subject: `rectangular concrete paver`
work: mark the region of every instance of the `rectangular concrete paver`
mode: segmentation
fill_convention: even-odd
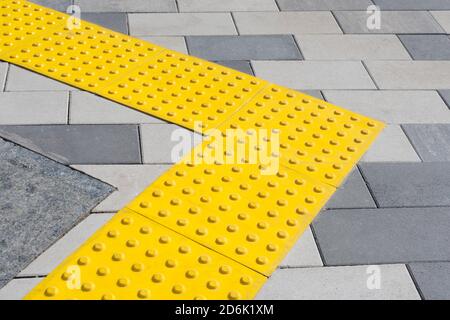
[[[367,33],[382,33],[386,34],[393,33],[397,34],[412,33],[424,34],[443,33],[445,32],[433,18],[429,12],[425,11],[383,11],[381,14],[380,28],[368,28],[368,24],[369,14],[365,11],[335,11],[334,14],[345,34],[346,33],[362,34]]]
[[[184,37],[178,36],[142,36],[138,38],[140,38],[143,40],[150,42],[163,47],[169,49],[183,53],[187,54],[188,52],[186,45],[186,41],[185,41]]]
[[[122,105],[87,92],[83,92],[72,92],[70,102],[70,116],[69,118],[70,124],[120,124],[155,123],[165,123],[164,121]]]
[[[362,163],[360,166],[362,173],[372,192],[372,194],[380,207],[416,207],[439,206],[450,206],[450,162],[441,162],[439,163]]]
[[[12,279],[46,249],[82,220],[100,202],[113,191],[113,187],[67,167],[31,151],[0,139],[0,246],[2,254],[0,256],[0,279]]]
[[[127,17],[126,13],[119,13],[115,12],[109,13],[82,12],[81,12],[80,18],[99,25],[104,27],[121,33],[128,34],[128,26]]]
[[[187,37],[187,43],[190,54],[208,60],[298,60],[303,58],[295,42],[294,38],[290,35],[248,35],[246,36],[209,36]]]
[[[323,266],[322,261],[317,246],[315,242],[314,237],[310,228],[308,228],[299,239],[286,256],[281,263],[279,267],[302,267]]]
[[[175,0],[129,0],[125,1],[121,0],[74,0],[74,4],[80,6],[82,11],[87,12],[176,12],[177,10]]]
[[[450,123],[450,113],[440,97],[435,91],[394,91],[382,90],[378,91],[372,90],[358,90],[338,91],[326,90],[323,92],[326,99],[332,103],[342,106],[353,111],[385,122],[391,124],[414,123]]]
[[[59,11],[66,12],[69,6],[72,5],[72,0],[30,0],[30,2],[47,7],[54,9]]]
[[[201,142],[202,136],[189,130],[180,127],[176,125],[168,124],[148,124],[146,125],[141,125],[141,134],[143,158],[144,163],[149,164],[168,164],[178,162],[182,156],[188,154],[195,145]]]
[[[399,35],[400,39],[414,60],[450,60],[450,40],[449,36],[445,35]]]
[[[288,269],[277,270],[269,279],[258,294],[256,299],[283,299],[287,300],[304,299],[308,300],[323,299],[327,300],[364,299],[376,300],[413,299],[421,299],[408,272],[404,265],[383,265],[381,266],[361,266],[327,267]],[[375,276],[380,275],[381,285],[379,289],[372,287],[372,279],[370,278],[372,274]]]
[[[366,66],[380,89],[446,89],[450,88],[450,61],[366,61]]]
[[[225,1],[221,0],[178,0],[178,4],[180,12],[204,12],[227,11],[278,11],[278,8],[274,0],[227,0]]]
[[[373,5],[372,0],[277,0],[278,3],[281,10],[286,11],[302,11],[325,10],[325,11],[332,10],[366,10],[368,6]]]
[[[415,151],[402,129],[399,125],[387,125],[381,133],[361,160],[363,162],[420,162],[421,160]]]
[[[355,209],[329,210],[320,214],[313,224],[314,231],[323,257],[325,265],[350,265],[396,263],[449,260],[450,252],[448,244],[450,240],[450,212],[448,208],[429,208],[402,208],[380,209]]]
[[[60,264],[63,260],[80,246],[109,220],[112,218],[113,214],[91,214],[44,252],[22,271],[18,276],[25,277],[47,275]]]
[[[130,34],[139,36],[140,35],[232,35],[237,33],[230,13],[167,13],[163,14],[145,13],[139,14],[129,14],[129,20]]]
[[[296,35],[297,41],[304,56],[305,60],[397,60],[411,60],[411,58],[401,43],[395,35]]]
[[[403,127],[411,142],[423,161],[428,162],[438,162],[443,161],[450,162],[450,124],[412,124],[408,125],[404,125]]]
[[[23,279],[15,279],[10,282],[4,287],[0,291],[0,300],[22,300],[28,293],[30,291],[44,279],[42,278],[25,278]]]
[[[13,65],[10,65],[7,77],[7,82],[6,86],[5,91],[62,91],[79,90],[73,87],[49,78],[44,76]]]
[[[445,31],[448,35],[450,32],[450,10],[448,11],[435,11],[431,12],[431,13],[436,20],[437,20],[440,25]]]
[[[136,125],[34,125],[30,126],[0,126],[0,135],[24,146],[32,150],[45,155],[60,162],[67,164],[102,164],[106,163],[131,164],[141,163],[138,130]]]
[[[351,61],[252,61],[252,65],[257,76],[275,83],[292,88],[315,89],[375,89],[374,84],[361,62]]]
[[[251,66],[250,61],[236,60],[232,60],[228,61],[216,61],[216,63],[248,74],[253,75],[254,75],[253,70]]]
[[[5,86],[5,83],[7,75],[8,65],[7,63],[0,62],[0,91],[3,91]]]
[[[349,175],[346,180],[343,184],[333,195],[331,199],[327,202],[326,207],[330,209],[337,208],[375,208],[376,205],[358,169],[356,167]]]
[[[48,92],[44,94],[36,92],[0,92],[0,125],[14,125],[18,124],[22,125],[29,124],[67,124],[68,108],[68,93],[64,92]]]
[[[430,263],[415,263],[409,264],[409,268],[414,279],[419,288],[423,298],[427,300],[450,300],[450,262],[432,262]]]
[[[277,13],[269,12],[235,12],[233,14],[237,28],[241,34],[328,34],[338,34],[343,33],[330,12],[281,12]]]
[[[93,209],[93,212],[117,212],[130,202],[156,179],[171,167],[170,165],[74,165],[72,167],[91,176],[108,183],[118,189]]]
[[[450,110],[450,90],[439,90],[439,93],[442,98]]]
[[[381,10],[441,10],[450,9],[450,0],[425,0],[427,1],[421,0],[372,0],[376,5],[380,7]]]

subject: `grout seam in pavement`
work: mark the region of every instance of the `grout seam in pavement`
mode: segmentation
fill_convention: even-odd
[[[411,51],[407,48],[405,44],[400,37],[400,35],[398,34],[394,34],[401,44],[410,57],[412,61],[416,61],[415,60],[413,56]]]
[[[312,222],[310,225],[310,229],[313,236],[314,241],[320,257],[323,267],[327,266],[326,265],[326,260],[320,245],[317,234],[316,233]],[[320,215],[320,211],[319,213],[316,217],[316,220]]]
[[[144,164],[143,147],[142,134],[141,129],[141,125],[137,125],[137,134],[139,150],[139,157],[142,165],[143,164]]]
[[[300,44],[298,41],[298,39],[292,34],[289,35],[292,37],[292,38],[300,54],[301,58],[299,59],[295,59],[294,61],[298,60],[299,61],[303,61],[301,60],[305,61],[306,60],[305,56],[302,51]]]
[[[67,125],[70,125],[70,113],[72,101],[72,93],[70,90],[68,93],[67,99],[68,97],[67,102]]]
[[[344,30],[344,29],[339,21],[336,16],[334,12],[334,10],[329,10],[329,12],[330,12],[332,16],[339,28],[342,32],[342,34],[346,34]]]
[[[377,89],[379,90],[380,88],[372,74],[371,74],[369,69],[365,63],[364,60],[361,60],[361,63],[363,67],[366,71],[368,75],[374,84]]]
[[[182,12],[180,10],[180,9],[179,5],[178,0],[174,0],[177,12],[178,13]]]
[[[229,13],[231,16],[231,18],[233,22],[233,24],[236,30],[238,36],[241,35],[236,22],[233,12],[229,12]]]
[[[7,85],[7,81],[8,83],[9,76],[11,65],[10,63],[6,63],[6,70],[4,78],[4,82],[2,90],[2,92],[8,92],[6,91]]]
[[[359,164],[356,165],[356,166],[361,175],[366,186],[377,208],[380,208],[380,204],[379,204],[377,199],[376,198],[372,189],[371,188],[367,178],[364,174],[363,170],[360,169]]]
[[[125,13],[126,27],[127,31],[127,35],[130,35],[130,28],[129,17],[128,13]]]
[[[411,146],[418,157],[421,161],[423,163],[425,162],[418,151],[410,137],[408,136],[407,131],[403,128],[403,124],[402,124],[398,126],[400,127],[400,128],[406,137]]]
[[[417,291],[421,299],[421,300],[425,300],[424,296],[421,289],[416,280],[409,265],[410,262],[406,263],[408,264],[405,264],[406,269]]]

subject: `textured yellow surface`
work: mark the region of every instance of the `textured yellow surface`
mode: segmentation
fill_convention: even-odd
[[[7,61],[138,110],[202,133],[209,138],[182,161],[174,166],[141,194],[90,240],[71,256],[28,295],[28,299],[78,298],[85,299],[115,298],[122,299],[146,298],[155,299],[194,298],[200,295],[217,299],[253,298],[263,282],[272,272],[342,182],[382,129],[382,123],[309,96],[216,64],[169,50],[83,21],[75,21],[67,15],[21,0],[0,0],[0,59]],[[68,272],[68,268],[81,273],[81,288],[66,287],[75,280]],[[234,135],[233,145],[215,149],[219,137],[226,138]],[[158,259],[146,259],[147,250],[159,250]],[[198,264],[199,256],[208,255],[214,263]],[[179,253],[180,246],[192,248],[189,254]],[[163,236],[175,240],[169,245],[160,242]],[[147,234],[142,232],[143,226],[155,232]],[[116,237],[108,235],[115,230]]]

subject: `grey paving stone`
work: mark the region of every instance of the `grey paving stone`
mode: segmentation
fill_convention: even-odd
[[[7,74],[8,66],[8,65],[9,64],[0,62],[0,91],[4,91],[3,90],[5,86],[5,82]]]
[[[176,12],[177,10],[175,0],[129,0],[125,1],[121,0],[74,0],[74,4],[79,5],[82,11],[87,12]]]
[[[434,262],[432,263],[415,263],[409,264],[409,268],[416,283],[424,299],[429,300],[450,300],[450,262]]]
[[[449,108],[450,110],[450,90],[439,90],[439,93],[442,98],[446,104]]]
[[[374,0],[373,1],[376,5],[380,7],[381,10],[443,10],[450,9],[450,0],[428,0],[426,1],[420,0]]]
[[[221,0],[178,0],[178,4],[180,12],[206,12],[229,11],[278,11],[278,8],[274,0],[229,0],[225,1]]]
[[[0,300],[22,300],[28,293],[30,291],[44,279],[42,278],[25,278],[23,279],[15,279],[10,282],[1,289],[0,290]]]
[[[450,124],[432,124],[428,125],[424,124],[411,124],[409,125],[404,125],[403,127],[411,142],[423,161],[428,162],[450,161]]]
[[[410,56],[396,35],[348,35],[296,35],[297,42],[304,56],[305,60],[398,60],[411,60]]]
[[[66,12],[68,8],[72,3],[72,0],[30,0],[30,2],[47,7],[54,9],[59,11]]]
[[[187,54],[188,52],[186,44],[184,37],[174,36],[166,36],[168,37],[160,36],[140,36],[141,39],[172,50]]]
[[[113,191],[112,187],[95,179],[74,170],[17,145],[0,140],[0,212],[1,219],[0,226],[0,245],[2,253],[0,257],[0,279],[11,279],[22,270],[47,248],[83,219],[90,211],[94,207]]]
[[[142,151],[143,155],[143,162],[147,164],[168,164],[178,162],[182,156],[190,152],[193,147],[198,143],[202,141],[202,137],[198,134],[178,126],[170,124],[145,124],[140,126],[141,128]]]
[[[323,257],[325,265],[351,265],[393,263],[401,263],[448,260],[450,256],[450,250],[448,245],[450,240],[450,212],[449,208],[426,207],[428,208],[358,209],[329,210],[321,213],[312,225]]]
[[[319,251],[315,242],[314,237],[310,228],[308,228],[302,235],[296,243],[288,253],[281,263],[279,267],[283,268],[288,267],[302,267],[323,266]]]
[[[20,277],[42,276],[48,274],[56,268],[67,257],[83,244],[86,241],[109,220],[111,219],[114,214],[91,214],[67,233],[38,257],[19,274]]]
[[[252,65],[256,76],[272,82],[292,88],[315,89],[375,89],[375,85],[361,62],[351,61],[252,61]]]
[[[75,165],[71,167],[76,169],[111,185],[117,188],[113,193],[92,210],[94,212],[117,212],[130,202],[161,175],[171,167],[171,165]]]
[[[412,91],[376,90],[346,90],[337,91],[325,90],[323,93],[326,99],[333,103],[344,107],[353,111],[385,122],[391,124],[416,123],[450,123],[450,114],[448,109],[435,91],[428,91],[416,90]]]
[[[421,299],[408,272],[404,265],[382,265],[380,266],[356,266],[305,268],[297,268],[276,270],[264,285],[255,299],[279,300],[277,299],[288,300],[298,299],[313,300],[343,300],[348,299],[352,300],[356,299],[360,300],[367,299],[391,300],[400,299]],[[371,275],[377,272],[381,277],[381,281],[379,289],[371,287]]]
[[[380,207],[415,207],[438,206],[450,206],[450,163],[441,162],[439,163],[364,163],[360,164],[360,168],[365,179],[368,184],[373,196]]]
[[[68,164],[132,164],[141,163],[138,133],[138,127],[135,125],[46,125],[34,126],[0,126],[0,135],[37,152],[41,153],[57,161]]]
[[[366,61],[365,63],[370,73],[380,89],[400,89],[405,90],[412,89],[416,90],[425,89],[446,89],[450,88],[450,61]]]
[[[345,34],[346,33],[394,33],[398,34],[409,33],[425,34],[440,33],[444,33],[444,30],[440,26],[433,18],[429,12],[425,11],[383,11],[381,14],[381,24],[379,29],[369,29],[367,26],[367,20],[369,16],[366,11],[335,11],[334,14]]]
[[[349,175],[344,183],[335,193],[326,205],[326,208],[332,209],[335,208],[375,208],[376,205],[358,169],[356,167]]]
[[[245,35],[243,36],[206,36],[186,37],[187,44],[190,54],[208,60],[298,60],[303,58],[295,42],[294,38],[290,35]]]
[[[68,104],[68,94],[65,92],[46,92],[45,94],[37,92],[0,92],[0,125],[29,124],[67,124]]]
[[[450,11],[432,11],[431,13],[432,15],[437,21],[447,34],[450,34]]]
[[[450,60],[450,38],[445,35],[399,35],[400,39],[414,60]]]
[[[247,34],[342,34],[341,29],[330,12],[235,12],[233,14],[237,28],[242,35]]]
[[[361,162],[421,162],[421,160],[412,146],[410,142],[400,126],[398,125],[387,125],[384,129],[363,157],[362,156]]]
[[[278,3],[281,10],[286,11],[292,11],[325,10],[325,11],[332,10],[366,10],[368,6],[373,5],[372,1],[368,0],[277,0]]]
[[[13,65],[10,65],[8,73],[6,86],[5,91],[65,91],[78,90],[78,89],[44,76]]]
[[[133,109],[84,91],[80,91],[78,92],[72,92],[70,102],[70,115],[69,120],[70,124],[128,124],[151,123],[165,123],[165,121],[156,118]]]
[[[216,61],[216,63],[220,64],[227,67],[243,72],[252,75],[254,75],[253,70],[251,66],[250,61],[241,61],[236,60],[232,61]]]
[[[124,13],[96,13],[82,12],[80,18],[96,24],[100,25],[104,27],[121,33],[128,34],[128,30],[127,15]]]
[[[159,36],[160,35],[176,35],[180,36],[185,35],[235,35],[237,32],[232,17],[230,13],[167,13],[163,14],[143,13],[138,14],[128,14],[129,22],[130,34],[138,36],[151,35]]]

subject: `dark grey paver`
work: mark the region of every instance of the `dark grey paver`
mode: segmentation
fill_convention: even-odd
[[[239,61],[235,60],[233,61],[216,61],[216,63],[220,64],[227,67],[243,72],[252,75],[254,75],[254,73],[249,61]]]
[[[403,208],[381,209],[357,209],[329,210],[321,213],[313,225],[316,237],[323,256],[325,265],[350,265],[400,263],[449,260],[450,256],[450,208]]]
[[[442,98],[446,104],[449,108],[450,110],[450,90],[439,90],[439,93]]]
[[[10,280],[36,258],[40,254],[83,219],[93,208],[115,189],[104,183],[24,148],[0,139],[0,278],[4,281]]]
[[[445,35],[398,35],[403,44],[406,48],[411,56],[415,60],[450,60],[450,38]]]
[[[126,13],[85,13],[81,12],[81,19],[86,20],[112,30],[126,34],[128,34],[128,28],[127,17]]]
[[[381,10],[443,10],[450,9],[450,0],[390,0],[372,0],[376,5],[380,7]]]
[[[409,265],[409,268],[414,279],[421,292],[423,298],[427,300],[450,300],[450,262],[432,262],[430,263],[414,263]]]
[[[332,209],[337,208],[375,208],[376,205],[358,169],[354,169],[350,174],[343,185],[339,188],[325,206]]]
[[[415,149],[423,161],[429,162],[450,161],[450,124],[411,124],[402,126]]]
[[[249,35],[247,36],[192,36],[186,38],[188,49],[190,54],[196,56],[209,60],[298,60],[303,58],[295,42],[294,38],[290,35]]]
[[[366,163],[360,164],[360,168],[365,179],[376,201],[380,207],[413,207],[436,206],[450,206],[450,162],[442,162],[440,163]]]
[[[68,164],[130,164],[141,163],[138,133],[138,129],[136,125],[50,125],[34,126],[0,126],[0,136],[4,137],[37,152],[45,155],[60,162]]]
[[[279,6],[282,11],[296,11],[319,10],[366,10],[368,6],[373,5],[372,1],[368,0],[276,0]]]
[[[54,9],[59,11],[66,12],[68,8],[72,3],[72,0],[30,0],[30,2]]]
[[[365,10],[363,11],[334,11],[334,15],[345,34],[389,34],[393,33],[398,34],[444,34],[445,32],[429,12],[425,11],[382,11],[381,16],[380,29],[374,28],[369,29],[367,25],[367,20],[369,16]]]

